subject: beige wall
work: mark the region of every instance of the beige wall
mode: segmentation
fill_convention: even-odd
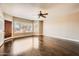
[[[9,21],[13,21],[13,17],[11,15],[4,13],[3,12],[4,18],[4,19]]]
[[[57,7],[57,4],[55,8],[49,8],[48,11],[49,15],[48,15],[46,20],[44,22],[44,29],[43,32],[44,30],[44,35],[52,37],[61,38],[67,39],[75,41],[79,41],[79,9],[77,8],[75,7],[77,6],[69,5],[65,5],[61,4],[63,5],[58,5]]]

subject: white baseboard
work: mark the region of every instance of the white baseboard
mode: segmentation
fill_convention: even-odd
[[[63,37],[59,36],[55,36],[43,35],[46,36],[56,38],[62,39],[69,40],[77,42],[79,42],[79,40],[68,38]]]

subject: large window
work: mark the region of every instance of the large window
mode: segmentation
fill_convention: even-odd
[[[21,32],[21,24],[17,22],[14,22],[14,32]]]
[[[4,31],[3,30],[2,27],[3,29],[3,24],[1,20],[0,22],[0,32]]]
[[[4,41],[4,18],[3,20],[0,16],[0,45],[2,45]]]
[[[14,25],[14,32],[32,32],[32,23],[29,23],[25,22],[27,23],[16,22],[15,20]]]
[[[25,28],[26,32],[32,32],[32,24],[29,24],[25,25]]]

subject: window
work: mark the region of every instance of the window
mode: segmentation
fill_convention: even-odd
[[[4,31],[3,30],[3,21],[0,20],[0,32]]]
[[[26,29],[28,32],[32,32],[32,24],[28,24]]]
[[[15,20],[14,25],[14,32],[23,32],[21,33],[28,32],[32,32],[32,23],[26,23],[16,22]]]
[[[17,32],[21,32],[21,24],[17,22],[14,22],[14,31]]]

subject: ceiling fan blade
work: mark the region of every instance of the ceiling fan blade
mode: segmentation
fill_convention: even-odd
[[[40,15],[44,18],[46,18],[46,16],[42,15]]]
[[[44,13],[46,14],[42,14],[44,15],[48,15],[48,13]]]

